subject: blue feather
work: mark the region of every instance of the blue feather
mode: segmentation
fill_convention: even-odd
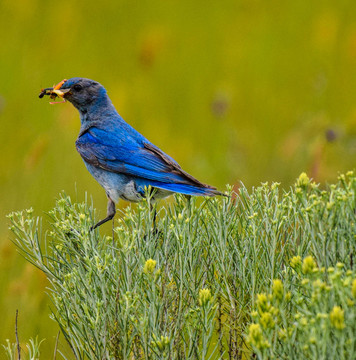
[[[76,145],[79,152],[86,161],[96,161],[98,166],[109,171],[122,173],[146,179],[159,181],[165,183],[187,183],[187,179],[179,173],[172,172],[172,168],[154,153],[148,150],[143,146],[145,140],[147,144],[151,144],[147,140],[142,137],[137,140],[131,136],[125,136],[123,142],[123,137],[119,136],[120,132],[110,133],[102,129],[93,127],[77,139]],[[173,159],[175,165],[179,166]]]

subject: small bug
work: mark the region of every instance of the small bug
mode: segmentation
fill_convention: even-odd
[[[50,98],[54,100],[57,96],[58,96],[55,91],[60,89],[63,84],[68,80],[66,79],[64,79],[56,85],[55,85],[51,88],[47,88],[41,89],[41,91],[39,95],[39,98],[43,98],[45,95],[49,95]],[[66,101],[64,98],[63,101],[55,102],[50,102],[50,104],[54,104],[66,102]]]

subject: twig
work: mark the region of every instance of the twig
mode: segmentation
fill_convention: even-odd
[[[217,301],[218,303],[218,339],[220,351],[220,358],[223,358],[224,352],[224,348],[222,340],[223,340],[222,321],[222,304],[221,297],[220,293],[219,293]]]
[[[59,330],[56,338],[54,353],[54,355],[53,360],[56,360],[56,356],[57,352],[58,344],[60,332]]]
[[[18,309],[16,310],[15,327],[15,332],[17,348],[18,354],[18,358],[16,359],[21,360],[21,351],[18,335]]]
[[[352,271],[353,268],[353,252],[351,252],[350,255],[350,267]]]

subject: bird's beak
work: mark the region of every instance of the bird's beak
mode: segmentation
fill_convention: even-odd
[[[58,96],[63,98],[65,94],[69,92],[71,90],[69,89],[55,89],[55,88],[52,90],[52,94],[56,94]]]

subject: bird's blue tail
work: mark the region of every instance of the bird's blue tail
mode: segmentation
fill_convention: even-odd
[[[150,186],[170,191],[175,193],[179,193],[187,195],[198,196],[209,196],[224,195],[223,193],[219,192],[216,188],[206,185],[206,187],[200,187],[192,185],[187,184],[171,183],[166,183],[155,181],[148,181],[147,184],[143,184],[142,189],[145,186],[152,185]]]

